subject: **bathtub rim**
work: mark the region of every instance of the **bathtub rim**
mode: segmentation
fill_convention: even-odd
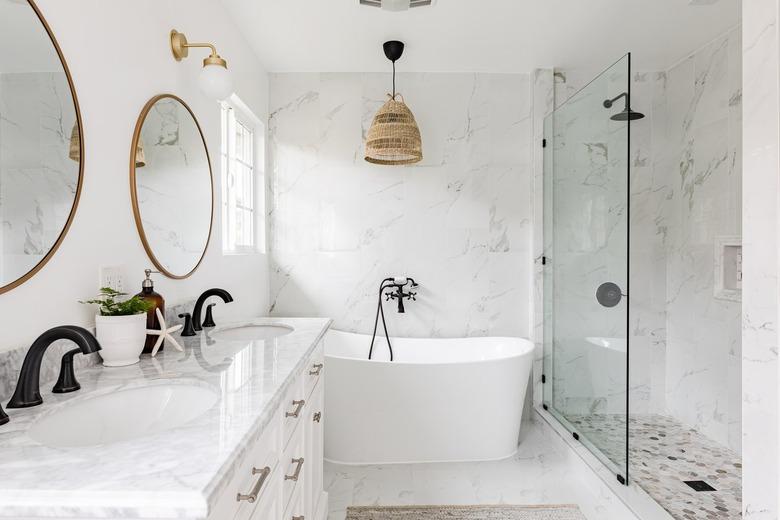
[[[511,340],[518,341],[529,348],[522,353],[489,359],[450,361],[438,361],[427,363],[403,361],[378,360],[332,355],[327,352],[327,343],[326,341],[324,352],[324,358],[330,359],[377,364],[388,364],[400,366],[445,366],[469,364],[481,364],[501,362],[534,355],[535,344],[529,338],[506,336],[473,336],[462,338],[389,337],[391,341],[408,339],[434,341],[443,341],[459,339],[477,340],[482,339]],[[370,335],[339,330],[331,328],[326,333],[324,337],[327,341],[328,334],[332,332],[344,335],[370,337]],[[377,341],[381,341],[383,345],[387,346],[384,335],[377,334]],[[505,457],[490,460],[502,460],[511,456],[514,454],[510,454]],[[463,461],[450,461],[453,462],[473,462],[465,460]]]

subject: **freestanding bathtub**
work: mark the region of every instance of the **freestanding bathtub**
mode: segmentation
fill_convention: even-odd
[[[508,457],[516,453],[523,406],[532,364],[533,346],[529,340],[516,338],[421,339],[391,338],[395,360],[390,362],[387,344],[383,336],[378,336],[375,343],[373,360],[367,360],[371,336],[330,330],[325,339],[326,370],[325,415],[325,459],[344,464],[372,464],[494,460]]]

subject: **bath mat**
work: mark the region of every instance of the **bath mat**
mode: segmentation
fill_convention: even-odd
[[[586,520],[576,505],[519,506],[515,505],[477,505],[451,506],[390,506],[386,507],[370,506],[348,507],[347,511],[346,520]]]

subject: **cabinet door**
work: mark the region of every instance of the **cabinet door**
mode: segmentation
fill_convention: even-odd
[[[314,519],[323,488],[324,427],[324,381],[319,381],[310,398],[308,410],[305,436],[307,461],[312,461],[308,468],[309,472],[305,481],[305,516],[310,519]]]

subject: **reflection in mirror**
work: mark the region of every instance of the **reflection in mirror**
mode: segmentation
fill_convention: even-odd
[[[205,253],[210,236],[213,210],[212,179],[209,158],[204,138],[192,111],[182,100],[172,95],[160,95],[149,101],[144,108],[137,123],[131,150],[131,186],[136,223],[147,254],[160,271],[171,278],[185,278],[196,269]]]
[[[65,235],[75,212],[81,187],[83,150],[77,104],[67,68],[54,39],[35,5],[25,0],[0,0],[0,58],[0,293],[10,290],[27,280],[40,269],[54,253]]]

